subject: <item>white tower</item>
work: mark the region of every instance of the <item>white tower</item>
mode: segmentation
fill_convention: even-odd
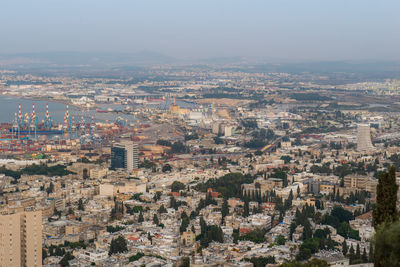
[[[367,151],[373,149],[373,146],[371,141],[370,128],[369,124],[358,124],[358,127],[357,132],[358,130],[357,139],[357,150],[360,151]]]

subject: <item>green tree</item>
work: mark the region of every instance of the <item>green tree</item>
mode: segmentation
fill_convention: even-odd
[[[133,262],[138,260],[144,256],[146,255],[140,252],[139,252],[137,253],[136,254],[129,257],[129,262]]]
[[[190,220],[188,216],[186,216],[188,215],[184,216],[183,215],[181,224],[180,229],[180,233],[182,233],[186,231],[189,224],[190,224]]]
[[[368,258],[368,262],[372,263],[373,261],[374,263],[374,249],[373,242],[370,242],[370,246]]]
[[[213,191],[221,193],[223,197],[227,198],[236,197],[242,197],[242,184],[246,184],[254,182],[254,178],[249,175],[244,175],[241,173],[230,173],[215,179],[210,179],[204,183],[200,183],[196,185],[195,189],[202,192],[207,192],[208,188],[212,188]]]
[[[180,263],[179,267],[190,267],[190,261],[189,257],[184,257],[183,259],[182,257],[182,261],[181,264]]]
[[[53,193],[55,189],[53,182],[50,182],[49,186],[46,191],[48,194]]]
[[[311,249],[305,248],[301,249],[300,249],[298,254],[296,256],[296,260],[297,260],[301,261],[306,260],[310,258],[312,254],[310,250]]]
[[[226,215],[227,216],[229,213],[229,208],[228,203],[226,198],[224,198],[221,209],[222,218],[224,219]]]
[[[109,256],[110,255],[117,253],[121,253],[129,251],[128,250],[127,246],[127,242],[125,238],[121,235],[116,238],[117,239],[112,239],[110,246],[109,252]]]
[[[153,199],[156,203],[159,199],[160,200],[162,193],[163,192],[157,191],[154,195]]]
[[[368,258],[365,247],[364,246],[362,257],[362,261],[363,263],[367,263],[368,262]]]
[[[355,256],[355,252],[353,247],[351,244],[348,256],[350,260],[350,264],[352,264],[353,260],[354,262]]]
[[[59,263],[61,267],[65,267],[69,266],[69,261],[75,258],[74,257],[70,252],[67,252],[64,256],[60,261]]]
[[[78,210],[84,211],[84,207],[82,198],[80,198],[78,202]]]
[[[139,213],[138,222],[140,223],[144,221],[144,218],[142,212]]]
[[[348,251],[346,240],[344,240],[342,244],[342,251],[343,255],[346,255]]]
[[[178,181],[174,181],[171,186],[171,191],[174,192],[178,192],[185,189],[186,188],[184,184]]]
[[[274,264],[276,263],[275,258],[274,256],[269,256],[267,257],[253,257],[249,259],[247,258],[243,259],[246,261],[253,263],[253,266],[256,267],[264,267],[268,264]]]
[[[398,185],[396,183],[396,170],[393,165],[388,172],[383,173],[379,175],[379,179],[377,187],[377,203],[376,208],[373,212],[374,226],[376,231],[380,225],[385,222],[389,224],[393,222],[397,219],[397,215],[396,206]]]
[[[259,156],[263,154],[263,152],[259,150],[257,150],[257,152],[256,150],[254,154],[257,156]]]
[[[167,209],[165,208],[163,204],[162,204],[158,210],[158,211],[160,214],[163,213],[167,213]]]
[[[281,234],[279,235],[275,238],[275,243],[277,243],[279,245],[284,245],[286,241],[286,238],[282,235]]]
[[[374,267],[378,267],[395,266],[399,266],[400,262],[400,221],[396,221],[390,225],[386,223],[381,224],[378,229],[375,236],[374,263]]]
[[[159,225],[159,220],[157,214],[154,214],[153,218],[153,222],[155,225]]]
[[[201,215],[200,219],[200,223],[201,233],[202,235],[206,233],[207,229],[207,225],[203,217]]]
[[[44,259],[48,257],[47,250],[44,248],[42,248],[42,261],[44,261]]]
[[[171,172],[172,168],[169,164],[167,164],[162,167],[162,172]]]
[[[292,159],[290,156],[286,155],[285,156],[281,156],[281,158],[279,159],[284,160],[285,165],[286,164],[289,163]]]
[[[266,239],[265,237],[265,233],[267,232],[265,229],[257,228],[253,230],[242,236],[239,236],[238,239],[240,240],[244,240],[251,241],[255,243],[264,243]]]
[[[249,206],[249,201],[246,199],[245,198],[244,205],[244,210],[243,215],[244,217],[248,217],[250,215]]]
[[[86,168],[84,168],[82,174],[83,172],[83,179],[88,179],[89,178],[88,171]]]
[[[295,260],[283,263],[280,267],[328,267],[329,265],[326,261],[317,259],[313,259],[304,263],[299,262]]]

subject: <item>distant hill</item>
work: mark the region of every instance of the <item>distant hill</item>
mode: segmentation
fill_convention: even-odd
[[[61,52],[31,53],[9,54],[8,55],[0,54],[0,66],[39,67],[50,67],[48,66],[57,67],[72,67],[91,66],[95,67],[106,66],[119,66],[128,65],[133,66],[161,64],[167,64],[177,61],[173,58],[163,54],[149,51],[144,51],[136,53],[108,53],[86,52],[82,52],[60,51]]]

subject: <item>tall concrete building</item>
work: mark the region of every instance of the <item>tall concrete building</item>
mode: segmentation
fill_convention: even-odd
[[[122,168],[125,169],[130,172],[134,169],[137,169],[139,164],[138,157],[138,145],[133,142],[134,141],[125,140],[118,143],[115,143],[111,149],[111,168],[114,169]]]
[[[42,266],[42,215],[41,211],[26,211],[12,214],[5,213],[0,215],[0,267],[38,267]]]
[[[232,131],[233,127],[228,125],[229,126],[225,126],[224,131],[224,136],[227,137],[231,137],[232,135]]]
[[[370,126],[367,124],[358,124],[358,127],[357,132],[358,130],[357,137],[357,150],[360,151],[367,151],[373,149],[373,146],[371,141]]]

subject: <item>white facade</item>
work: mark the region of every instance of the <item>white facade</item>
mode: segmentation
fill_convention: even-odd
[[[84,251],[81,255],[81,257],[88,261],[93,262],[97,262],[102,261],[108,258],[108,252],[104,250],[97,250],[95,251]]]
[[[371,139],[370,130],[370,126],[367,124],[358,124],[357,133],[357,150],[360,151],[367,151],[372,149],[373,147]]]

